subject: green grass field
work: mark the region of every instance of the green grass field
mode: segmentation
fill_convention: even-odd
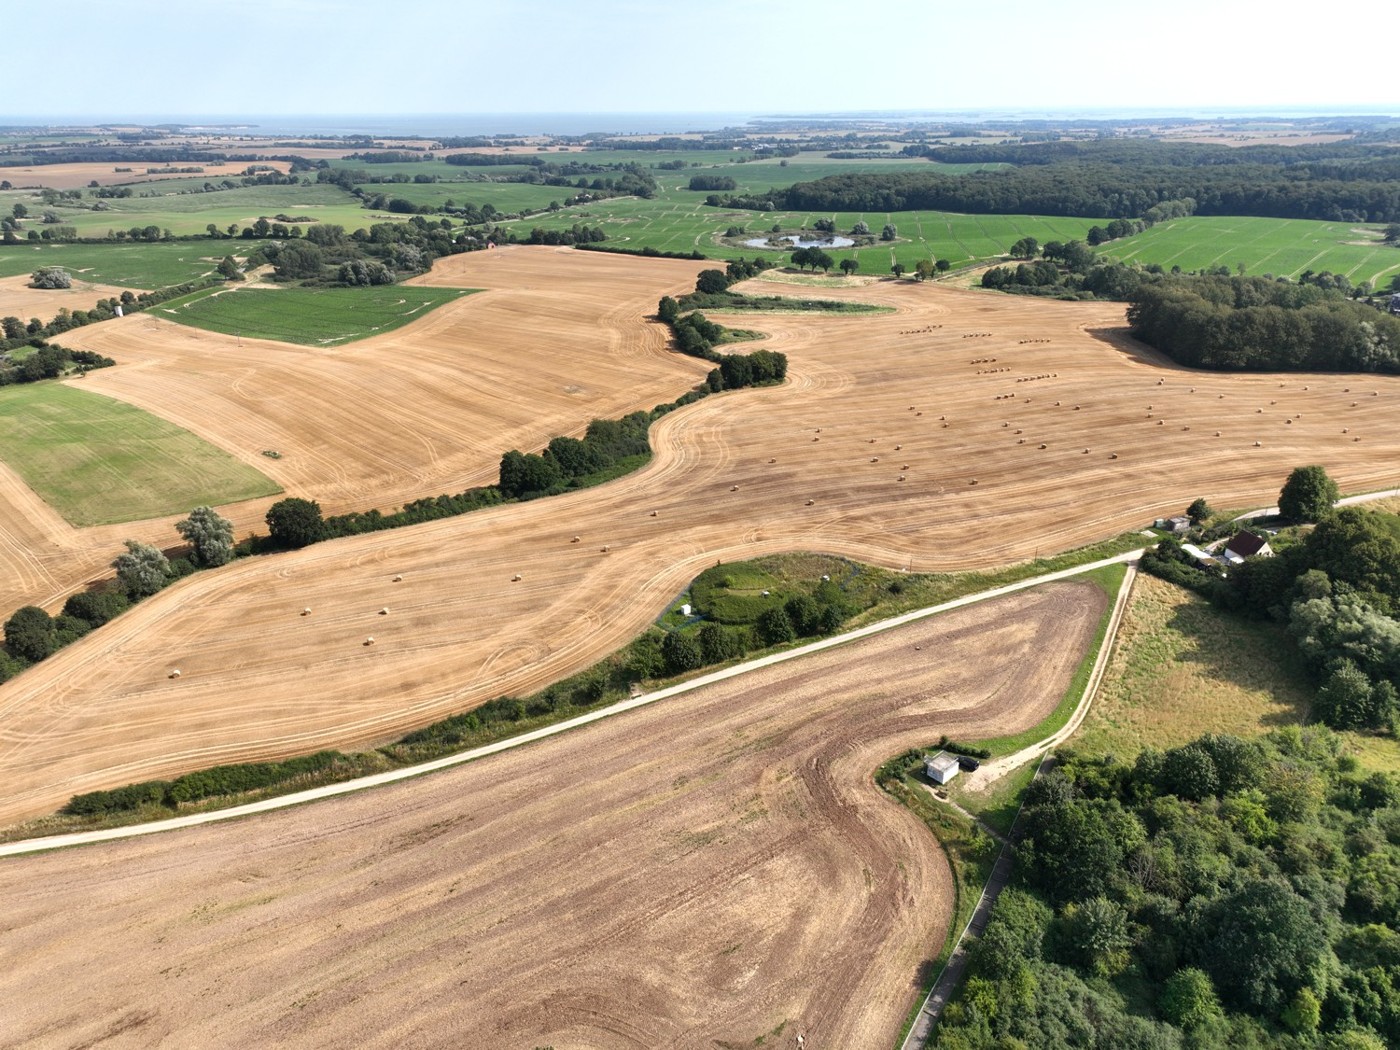
[[[276,288],[208,289],[152,307],[149,312],[196,327],[219,332],[311,346],[341,345],[397,328],[419,318],[436,307],[471,293],[471,289],[448,289],[392,285],[368,288]]]
[[[335,185],[323,184],[306,186],[252,186],[207,193],[160,192],[157,196],[108,199],[106,209],[98,211],[59,204],[47,209],[35,195],[27,203],[32,217],[26,224],[27,229],[43,229],[37,220],[44,210],[54,210],[63,224],[75,227],[79,237],[105,237],[109,231],[154,225],[177,236],[205,233],[210,223],[222,230],[233,222],[244,228],[262,215],[271,220],[278,212],[293,216],[310,216],[321,222],[341,224],[350,231],[381,221],[403,221],[404,216],[374,217],[357,199]],[[85,193],[82,204],[94,203]]]
[[[77,526],[123,522],[184,512],[201,505],[220,505],[277,493],[281,489],[267,477],[178,426],[126,404],[58,382],[46,381],[0,388],[0,458],[65,519]]]
[[[572,187],[537,185],[523,183],[466,181],[422,184],[366,184],[361,188],[368,194],[384,193],[388,197],[402,198],[420,206],[425,205],[442,208],[449,199],[460,206],[469,203],[479,206],[489,203],[501,213],[511,214],[526,210],[538,210],[546,208],[552,201],[562,203],[577,191]]]
[[[1400,248],[1381,244],[1382,227],[1373,225],[1248,217],[1193,217],[1162,223],[1137,236],[1103,246],[1100,253],[1116,259],[1193,270],[1224,265],[1232,270],[1242,263],[1247,273],[1295,278],[1306,270],[1342,273],[1355,283],[1371,280],[1378,288],[1388,284],[1391,277],[1400,273]]]
[[[869,247],[829,251],[836,262],[854,256],[863,274],[887,274],[895,261],[911,269],[920,258],[947,258],[954,266],[998,258],[1019,238],[1030,235],[1040,241],[1082,239],[1096,219],[1009,215],[982,216],[940,212],[860,213],[759,212],[718,209],[703,205],[704,194],[689,194],[684,201],[660,199],[648,201],[631,198],[605,201],[508,224],[523,238],[531,228],[564,229],[575,223],[602,226],[609,238],[608,245],[629,249],[654,248],[662,251],[687,252],[698,249],[708,257],[722,259],[759,256],[786,263],[788,252],[725,245],[717,239],[731,226],[743,226],[755,237],[763,235],[775,224],[787,229],[810,225],[820,218],[834,217],[840,232],[848,231],[862,219],[877,233],[886,222],[895,223],[900,239],[892,244],[879,242]]]
[[[251,241],[218,241],[80,244],[0,245],[0,278],[28,273],[41,266],[60,265],[82,280],[140,289],[156,289],[188,282],[210,273],[224,253],[247,251]]]

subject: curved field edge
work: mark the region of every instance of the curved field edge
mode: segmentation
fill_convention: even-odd
[[[240,337],[244,336],[315,347],[340,346],[396,329],[479,289],[458,289],[423,286],[388,285],[365,288],[317,288],[226,285],[203,290],[148,308],[147,312],[193,327]]]
[[[582,707],[570,704],[512,720],[493,720],[461,733],[455,728],[464,718],[491,705],[471,709],[414,732],[395,743],[373,750],[350,753],[320,752],[280,762],[290,770],[285,778],[257,789],[227,793],[178,806],[177,815],[216,814],[254,803],[339,785],[347,791],[359,789],[352,782],[371,777],[362,787],[375,787],[385,774],[398,778],[428,772],[490,753],[569,727],[582,717],[591,721],[640,706],[621,691],[612,688]],[[743,672],[770,659],[786,660],[936,613],[952,601],[995,597],[1006,588],[1035,586],[1068,575],[1080,576],[1079,567],[1140,549],[1142,536],[1128,533],[1109,541],[993,573],[931,574],[907,575],[873,566],[858,565],[858,571],[886,584],[884,598],[844,624],[840,635],[814,642],[796,642],[755,651],[741,660],[704,667],[695,674],[652,680],[640,699],[648,702]],[[29,820],[0,829],[0,843],[160,823],[172,819],[172,809],[152,799],[134,809],[82,816],[61,813]],[[589,668],[514,702],[526,711],[562,696],[579,697],[630,650],[630,645]],[[1071,712],[1084,685],[1077,677],[1048,718],[1027,733],[1032,735],[1061,715],[1067,702]],[[1113,577],[1113,565],[1088,571],[1088,576],[1101,591]],[[760,563],[824,556],[796,554],[754,560]],[[1096,653],[1105,627],[1101,623],[1093,646]],[[453,726],[451,734],[434,734],[435,728]],[[314,761],[325,755],[335,755],[333,760]]]
[[[172,515],[200,505],[222,505],[274,494],[283,490],[265,475],[182,427],[121,401],[59,382],[47,381],[0,388],[0,457],[33,491],[74,526],[122,523]]]
[[[98,945],[98,971],[130,963],[121,940],[101,933],[150,900],[149,880],[166,886],[140,935],[156,942],[135,988],[84,974],[94,994],[78,1014],[66,1009],[68,990],[15,974],[8,985],[33,988],[16,1023],[35,1031],[60,1015],[73,1036],[136,1004],[157,1010],[149,1033],[186,1018],[185,999],[213,979],[224,990],[217,1010],[181,1030],[199,1042],[198,1027],[251,1024],[255,1042],[299,1045],[332,1017],[362,1045],[389,1045],[394,1017],[409,1003],[419,1032],[445,1030],[470,1010],[489,1044],[492,1031],[537,1044],[707,1047],[716,1036],[744,1046],[785,1019],[830,1046],[887,1046],[899,1028],[926,953],[945,927],[951,893],[942,853],[915,819],[876,789],[869,770],[925,733],[931,719],[963,738],[1009,720],[1034,722],[1053,706],[1093,632],[1103,600],[1090,585],[1069,581],[973,605],[804,660],[792,660],[571,736],[388,789],[212,829],[0,864],[15,901],[15,930],[32,951]],[[205,956],[209,938],[237,937],[248,953],[216,953],[194,983],[166,980],[158,971]],[[328,975],[324,948],[350,949],[349,937],[365,967]],[[98,895],[72,925],[70,879],[91,880]],[[316,988],[330,992],[291,1012],[284,1005]],[[640,988],[616,975],[640,971],[655,976]],[[325,907],[329,922],[313,920],[306,907]],[[295,937],[282,916],[299,916]]]
[[[935,835],[952,869],[955,898],[949,928],[942,947],[926,968],[927,978],[919,998],[906,1019],[896,1046],[902,1046],[926,1001],[966,931],[1000,853],[1000,846],[977,825],[985,822],[1003,835],[1009,835],[1024,792],[1043,758],[1039,754],[976,793],[958,793],[957,808],[937,802],[930,794],[931,783],[919,772],[920,759],[907,754],[884,764],[876,774],[882,788],[914,813]],[[1102,591],[1107,601],[1092,639],[1054,710],[1040,722],[1016,734],[964,742],[968,746],[985,748],[995,755],[1010,754],[1049,738],[1065,727],[1086,698],[1094,668],[1105,646],[1112,647],[1115,639],[1109,634],[1115,618],[1115,604],[1126,582],[1127,566],[1122,562],[1085,571],[1073,578],[1092,583]],[[924,754],[938,749],[937,743],[916,750]]]

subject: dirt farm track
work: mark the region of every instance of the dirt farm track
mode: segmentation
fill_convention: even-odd
[[[706,565],[772,551],[818,550],[921,571],[999,565],[1115,534],[1206,494],[1217,507],[1267,505],[1292,465],[1323,462],[1350,492],[1394,487],[1400,470],[1399,383],[1393,376],[1209,375],[1170,368],[1122,338],[1120,304],[1047,302],[901,282],[831,292],[895,307],[886,315],[757,315],[730,323],[763,330],[792,363],[785,387],[725,393],[668,415],[653,428],[654,460],[644,470],[596,489],[237,563],[181,582],[0,688],[0,822],[50,812],[74,793],[228,762],[371,744],[499,695],[521,695],[582,668],[631,639]],[[237,342],[142,315],[83,329],[87,344],[124,362],[85,381],[182,424],[333,509],[393,503],[492,479],[502,447],[539,448],[552,433],[579,432],[588,419],[670,399],[697,379],[705,364],[666,351],[660,327],[642,320],[662,292],[683,290],[703,264],[518,247],[442,260],[431,280],[484,289],[395,332],[334,351]],[[169,521],[72,530],[11,476],[0,511],[0,578],[10,606],[50,600],[102,571],[125,535],[170,543]],[[257,454],[260,418],[284,456],[275,462]],[[244,530],[260,519],[265,501],[228,509]],[[401,405],[417,406],[408,425],[394,416]],[[416,377],[417,353],[433,381]]]
[[[0,1048],[221,1046],[235,1030],[251,1046],[534,1048],[742,1047],[768,1034],[816,1048],[882,1048],[891,1045],[919,987],[919,968],[946,933],[952,890],[945,861],[927,829],[873,785],[870,771],[888,756],[927,740],[931,725],[963,738],[1028,728],[1052,710],[1093,635],[1107,598],[1092,584],[1064,581],[970,606],[811,656],[760,670],[471,765],[386,788],[223,825],[0,862],[7,952],[27,965],[0,967]]]

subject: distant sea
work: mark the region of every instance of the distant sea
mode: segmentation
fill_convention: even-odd
[[[320,115],[178,114],[0,115],[0,126],[177,125],[240,130],[259,136],[282,137],[367,135],[379,138],[510,135],[541,135],[582,136],[588,133],[662,135],[750,126],[760,129],[769,122],[824,121],[961,122],[1076,120],[1274,118],[1396,114],[1395,106],[1330,107],[1179,109],[1164,107],[1157,109],[976,110],[948,111],[927,110],[791,113],[695,112],[683,113],[517,113]]]

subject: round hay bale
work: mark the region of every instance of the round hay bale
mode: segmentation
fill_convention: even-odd
[[[571,539],[571,543],[576,543],[580,542],[580,536],[574,535]]]
[[[393,576],[392,582],[401,582],[403,578],[401,574]]]
[[[730,491],[733,492],[738,491],[738,485],[736,484],[731,486]]]
[[[807,499],[805,505],[810,507],[815,504],[815,499]]]
[[[650,517],[654,517],[652,518],[658,517],[658,511],[654,510],[650,512]]]
[[[384,607],[379,610],[379,615],[383,616],[388,615],[389,611],[389,607]]]
[[[301,612],[300,616],[306,616],[310,615],[312,611],[311,607],[305,607]]]
[[[522,580],[522,574],[516,573],[512,578],[512,582],[518,582]]]
[[[170,671],[168,677],[172,679],[177,679],[181,677],[181,673],[180,669],[176,668]]]

